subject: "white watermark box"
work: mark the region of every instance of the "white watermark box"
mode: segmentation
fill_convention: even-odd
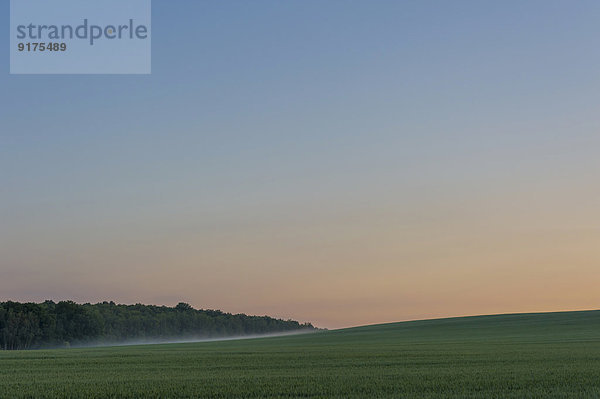
[[[151,74],[151,0],[10,0],[10,74]]]

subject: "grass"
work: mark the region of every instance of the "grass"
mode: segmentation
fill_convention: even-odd
[[[600,311],[484,316],[397,323],[293,336],[219,342],[60,350],[0,352],[0,398],[357,398],[600,398]]]

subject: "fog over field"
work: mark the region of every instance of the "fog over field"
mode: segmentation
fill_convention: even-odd
[[[427,320],[375,325],[309,334],[297,334],[256,339],[234,339],[209,342],[88,348],[60,350],[0,351],[0,375],[11,375],[0,379],[0,396],[20,399],[43,396],[48,399],[63,399],[66,388],[71,396],[98,399],[109,397],[145,398],[231,398],[250,397],[275,399],[311,397],[321,399],[404,398],[427,399],[537,398],[542,399],[597,398],[600,394],[600,311],[535,314],[513,314]]]
[[[600,233],[600,0],[4,0],[0,0],[0,17],[8,26],[0,31],[0,399],[241,399],[600,399]]]
[[[160,339],[136,340],[127,340],[119,342],[101,342],[85,344],[78,344],[70,345],[71,348],[88,348],[128,346],[147,345],[177,344],[188,343],[197,343],[216,342],[238,340],[244,340],[266,338],[281,337],[304,334],[309,334],[318,332],[320,330],[300,330],[289,332],[284,332],[265,334],[254,334],[234,336],[216,337],[207,338],[199,337],[172,338]],[[59,346],[53,347],[55,348],[49,347],[44,349],[59,349],[64,347]]]

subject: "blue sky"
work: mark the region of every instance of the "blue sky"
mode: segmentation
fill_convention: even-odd
[[[108,300],[172,304],[184,299],[195,306],[297,318],[330,327],[429,316],[589,307],[595,299],[591,289],[558,299],[546,291],[567,278],[575,286],[594,277],[590,264],[599,261],[597,210],[600,74],[600,4],[596,1],[375,1],[257,1],[198,2],[153,0],[152,76],[9,76],[8,35],[0,40],[0,289],[6,300],[74,299],[80,301]],[[514,300],[488,289],[506,269],[518,271],[514,294],[530,289],[537,296],[513,295]],[[443,277],[451,280],[444,297],[431,281]],[[554,271],[544,285],[533,277],[549,267]],[[547,257],[570,265],[569,272],[547,263]],[[8,1],[0,6],[1,17],[8,26]],[[401,289],[408,279],[419,289]],[[554,242],[569,243],[559,254]]]

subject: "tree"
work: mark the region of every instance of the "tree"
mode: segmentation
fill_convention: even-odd
[[[111,301],[94,304],[77,304],[72,301],[33,303],[8,302],[0,303],[0,349],[27,349],[61,345],[110,342],[145,339],[194,338],[286,331],[298,329],[313,329],[312,324],[301,324],[292,320],[285,321],[264,316],[260,317],[226,313],[219,310],[197,310],[183,301],[174,307],[143,305],[118,305]]]

